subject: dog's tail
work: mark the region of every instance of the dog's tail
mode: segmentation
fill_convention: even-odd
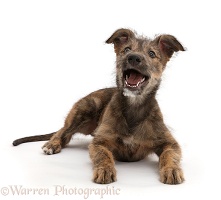
[[[50,139],[56,132],[53,132],[53,133],[42,135],[31,136],[18,139],[14,140],[12,144],[14,145],[12,146],[16,146],[19,145],[23,143],[30,142],[42,141],[46,141]]]

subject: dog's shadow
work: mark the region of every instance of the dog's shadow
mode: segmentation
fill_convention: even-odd
[[[117,164],[118,168],[123,170],[124,167],[128,168],[126,169],[134,168],[142,170],[144,169],[144,170],[159,172],[157,171],[158,167],[158,157],[154,155],[150,155],[148,156],[143,159],[139,161],[132,162],[128,162],[116,161],[116,166]]]
[[[159,160],[157,156],[153,154],[146,157],[142,160],[134,162],[124,162],[116,161],[117,176],[118,176],[119,183],[123,184],[125,187],[130,186],[134,186],[134,182],[132,181],[136,180],[139,181],[139,186],[141,187],[145,187],[148,185],[147,184],[151,186],[159,184],[159,171],[158,162]]]

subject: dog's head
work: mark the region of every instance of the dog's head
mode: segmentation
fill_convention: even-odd
[[[157,88],[160,83],[162,73],[165,68],[166,64],[172,56],[174,52],[180,51],[184,51],[183,47],[174,36],[170,35],[161,35],[152,40],[142,37],[137,37],[135,33],[128,29],[120,29],[115,31],[111,37],[105,42],[109,44],[113,42],[115,51],[117,58],[116,62],[117,66],[117,73],[116,75],[117,85],[119,89],[122,89],[124,95],[132,97],[145,96],[150,93]]]

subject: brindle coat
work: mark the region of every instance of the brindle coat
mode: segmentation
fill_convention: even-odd
[[[183,182],[184,178],[182,170],[180,166],[181,150],[179,145],[165,125],[161,111],[155,97],[158,88],[160,84],[162,74],[165,68],[166,64],[174,53],[178,51],[184,51],[183,47],[176,38],[170,35],[161,35],[152,40],[142,37],[137,36],[134,32],[128,29],[119,29],[105,42],[109,44],[113,43],[117,59],[116,62],[116,79],[117,87],[113,88],[108,88],[96,91],[78,101],[73,107],[65,120],[64,127],[55,133],[45,135],[22,138],[14,141],[14,145],[26,142],[45,140],[50,140],[42,147],[45,154],[52,154],[59,153],[69,142],[73,134],[80,132],[86,135],[90,134],[94,136],[92,143],[88,147],[94,170],[93,181],[97,183],[106,184],[116,181],[116,171],[114,165],[114,160],[125,161],[137,161],[143,159],[149,154],[155,152],[159,157],[159,163],[160,181],[167,184],[178,184]]]

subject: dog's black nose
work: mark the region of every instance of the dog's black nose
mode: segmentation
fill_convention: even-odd
[[[131,55],[128,57],[128,61],[132,66],[136,66],[140,64],[141,62],[141,58],[137,55]]]

